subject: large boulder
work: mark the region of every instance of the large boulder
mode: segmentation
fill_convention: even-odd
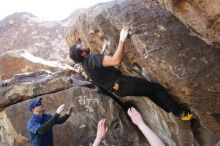
[[[163,112],[149,102],[147,103],[140,103],[138,107],[145,107],[140,111],[147,116],[146,110],[153,110],[145,120],[153,127],[155,131],[163,131],[163,136],[167,132],[171,137],[164,138],[168,145],[215,145],[220,139],[220,89],[220,63],[220,49],[208,45],[199,39],[190,35],[190,31],[177,19],[169,12],[162,8],[160,4],[152,0],[144,0],[128,1],[120,0],[116,1],[97,5],[83,11],[75,17],[70,30],[67,36],[67,40],[69,47],[80,41],[86,43],[93,51],[97,51],[112,55],[116,49],[118,44],[120,30],[123,24],[131,26],[130,35],[126,43],[126,52],[121,70],[126,74],[139,76],[145,78],[150,78],[153,82],[158,82],[165,86],[169,92],[173,95],[176,100],[187,105],[194,112],[195,118],[191,123],[191,127],[184,126],[175,118]],[[170,127],[164,131],[160,129],[161,120]],[[138,105],[140,99],[135,99],[138,97],[128,98]],[[156,122],[152,122],[151,119],[157,119]],[[176,130],[171,129],[173,125]]]
[[[195,0],[191,1],[183,0],[158,0],[167,10],[171,12],[178,18],[190,29],[192,33],[191,34],[196,36],[200,38],[206,42],[206,43],[211,44],[217,47],[220,47],[220,1],[218,0]]]
[[[68,30],[70,23],[72,19],[71,17],[62,21],[48,21],[40,19],[29,13],[17,13],[10,15],[1,21],[0,22],[0,47],[1,45],[0,53],[12,50],[25,49],[31,53],[36,56],[41,56],[41,58],[49,60],[54,61],[58,60],[64,62],[70,62],[67,51],[67,45],[65,41],[65,36]]]
[[[5,53],[0,54],[0,63],[1,61],[0,68],[0,80],[4,80],[9,79],[13,77],[13,75],[21,73],[30,72],[32,72],[38,70],[50,70],[51,72],[60,71],[66,69],[72,69],[72,67],[63,63],[62,63],[55,61],[48,61],[41,58],[35,56],[31,54],[27,51],[22,49],[23,50],[17,50],[9,51]]]
[[[38,86],[48,92],[41,92],[41,96],[48,112],[54,114],[58,105],[65,104],[68,108],[72,103],[74,106],[74,111],[70,118],[62,125],[54,127],[54,140],[55,146],[87,146],[92,144],[96,136],[97,124],[100,119],[106,118],[109,130],[103,145],[132,146],[130,145],[142,146],[146,146],[148,145],[146,141],[140,133],[138,133],[137,129],[131,122],[121,107],[109,97],[101,93],[97,92],[96,88],[92,87],[90,82],[83,80],[80,75],[70,73],[68,70],[67,73],[59,73],[56,75],[49,75],[45,73],[40,75],[36,73],[28,75],[30,76],[23,75],[23,80],[15,81],[11,86],[15,87],[17,82],[24,85],[27,84],[32,87],[24,86],[17,87],[17,90],[21,89],[22,90],[31,88],[35,91],[34,85],[36,85],[36,81],[39,81]],[[4,109],[4,111],[0,112],[0,143],[5,143],[11,146],[27,146],[29,142],[27,136],[26,123],[31,114],[28,110],[28,100],[12,105]],[[47,84],[57,84],[53,81],[67,78],[68,77],[71,82],[66,81],[66,84],[60,82],[59,84],[62,89]],[[31,93],[26,95],[27,99],[38,96],[39,92],[28,93]],[[23,96],[23,93],[17,93],[17,96]],[[67,87],[67,83],[72,86]],[[48,80],[48,75],[51,78]],[[52,87],[55,90],[51,90]]]

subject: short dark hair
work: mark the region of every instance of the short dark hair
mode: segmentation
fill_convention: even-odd
[[[76,63],[80,63],[83,62],[84,58],[85,57],[81,56],[82,52],[82,49],[81,51],[78,47],[77,49],[77,44],[74,44],[74,45],[70,47],[69,53],[69,57]]]

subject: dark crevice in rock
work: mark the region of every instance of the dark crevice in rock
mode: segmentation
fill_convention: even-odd
[[[27,96],[29,97],[25,96],[17,96],[12,98],[8,97],[8,99],[9,103],[6,105],[1,107],[0,110],[1,111],[8,107],[9,107],[20,102],[24,102],[23,101],[38,97],[39,96],[43,96],[55,93],[68,89],[72,88],[70,87],[68,88],[61,88],[51,92],[49,92],[42,94],[37,94],[33,96]],[[17,100],[14,100],[15,99]]]
[[[132,66],[132,71],[133,71],[139,75],[139,76],[148,80],[149,81],[151,81],[149,71],[143,67],[142,67],[137,63],[133,63]]]
[[[216,120],[220,125],[220,114],[212,114],[212,115]]]
[[[212,45],[216,47],[220,48],[220,43],[218,42],[212,42]]]
[[[209,146],[214,145],[218,142],[218,138],[214,133],[213,134],[211,130],[202,126],[199,120],[200,119],[194,119],[192,120],[191,121],[191,127],[193,134],[193,135],[199,144],[201,146]]]
[[[114,128],[112,129],[117,130],[121,128],[120,120],[118,119],[116,119],[112,121],[110,125],[110,128]]]

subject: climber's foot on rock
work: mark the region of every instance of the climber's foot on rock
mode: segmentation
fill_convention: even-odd
[[[184,115],[183,115],[179,118],[183,121],[190,121],[192,118],[193,114],[188,112],[184,112]]]
[[[184,111],[182,115],[180,117],[181,120],[184,121],[190,121],[192,119],[193,115],[192,111],[190,111],[187,107],[183,105],[182,107]]]

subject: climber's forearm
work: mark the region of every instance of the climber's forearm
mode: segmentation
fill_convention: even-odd
[[[120,65],[121,62],[125,53],[125,43],[123,41],[119,41],[118,47],[113,56],[114,61],[115,60],[118,65]]]
[[[123,58],[123,56],[125,52],[125,46],[123,41],[119,41],[119,43],[118,47],[113,56],[109,56],[105,55],[103,58],[102,63],[102,65],[106,67],[111,66],[120,66],[121,62]]]
[[[143,122],[137,125],[138,127],[147,139],[149,142],[151,146],[166,146],[162,140],[147,126],[147,125]]]
[[[100,146],[102,140],[100,138],[96,138],[92,146]]]
[[[123,29],[121,30],[119,43],[117,48],[114,54],[112,55],[114,56],[106,56],[108,55],[104,56],[104,57],[102,61],[102,65],[105,67],[112,66],[120,66],[121,63],[125,52],[125,42],[124,44],[126,37],[127,37],[129,28],[127,27],[123,27]]]

